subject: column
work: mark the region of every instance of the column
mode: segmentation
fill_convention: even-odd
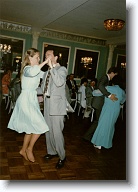
[[[37,49],[38,39],[38,38],[40,34],[40,32],[33,32],[33,36],[32,47]]]
[[[108,70],[112,65],[113,52],[115,47],[117,46],[115,45],[109,45],[109,53],[108,57],[107,70],[108,72]]]

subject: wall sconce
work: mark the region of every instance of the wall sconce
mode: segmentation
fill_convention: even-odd
[[[121,68],[125,69],[126,67],[126,63],[121,63]]]
[[[59,53],[59,59],[63,58],[62,57],[62,53]]]

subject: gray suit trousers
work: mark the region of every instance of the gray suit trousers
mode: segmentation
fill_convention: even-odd
[[[46,137],[47,153],[53,155],[58,154],[59,157],[62,161],[65,157],[64,140],[63,134],[64,122],[64,115],[58,115],[60,116],[54,115],[49,115],[49,108],[50,100],[49,98],[45,98],[44,111],[44,115],[46,122],[47,123],[50,131],[45,133]]]

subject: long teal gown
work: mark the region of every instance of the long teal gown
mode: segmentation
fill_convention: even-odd
[[[92,143],[98,146],[102,146],[105,148],[111,148],[112,146],[112,141],[114,134],[115,128],[115,124],[119,115],[120,111],[120,104],[122,104],[124,103],[126,98],[125,91],[121,89],[118,85],[113,85],[115,86],[108,86],[106,87],[108,91],[109,92],[117,95],[118,100],[114,102],[108,98],[106,97],[105,96],[105,101],[102,109],[98,123],[98,125],[91,140]],[[97,95],[98,97],[98,93],[99,92],[95,93],[95,97]]]
[[[34,65],[36,66],[26,66],[24,69],[21,84],[22,90],[17,100],[9,122],[7,127],[18,132],[18,133],[22,133],[24,132],[28,134],[34,133],[35,134],[41,134],[46,132],[49,131],[48,125],[47,124],[40,110],[39,104],[37,96],[37,92],[36,89],[37,89],[40,82],[40,78],[43,76],[43,72],[40,69],[38,65]]]

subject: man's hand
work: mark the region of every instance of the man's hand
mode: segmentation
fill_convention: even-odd
[[[48,64],[47,65],[51,68],[53,68],[51,60],[48,58]]]
[[[117,101],[118,99],[115,94],[111,94],[110,99],[113,101]]]

